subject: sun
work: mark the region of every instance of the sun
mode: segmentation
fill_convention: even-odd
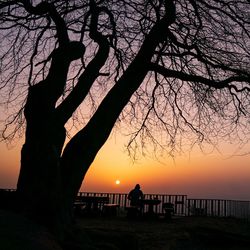
[[[120,184],[120,180],[117,179],[115,182],[116,185],[119,185]]]

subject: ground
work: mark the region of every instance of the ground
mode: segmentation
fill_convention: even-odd
[[[45,228],[38,225],[27,219],[12,212],[9,212],[4,210],[0,210],[0,250],[62,250],[58,243],[54,238]]]
[[[77,229],[75,236],[82,238],[82,243],[86,246],[83,248],[74,248],[77,249],[118,249],[123,250],[127,249],[132,250],[175,250],[179,249],[192,250],[202,250],[219,249],[236,250],[250,249],[250,223],[231,218],[185,217],[174,217],[171,222],[163,219],[139,220],[129,220],[126,218],[82,218],[77,220]]]
[[[7,212],[0,211],[0,249],[5,250],[103,250],[164,250],[211,250],[215,249],[240,250],[250,250],[250,222],[229,218],[193,217],[174,217],[170,222],[163,219],[144,219],[134,220],[124,217],[91,217],[93,218],[82,217],[76,218],[74,229],[73,233],[69,235],[66,242],[62,245],[58,244],[52,236],[48,234],[45,230],[27,220]]]

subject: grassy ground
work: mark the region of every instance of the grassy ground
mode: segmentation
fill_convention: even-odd
[[[242,221],[231,218],[186,217],[178,218],[173,218],[171,222],[163,219],[145,220],[130,220],[124,217],[112,218],[81,218],[77,220],[77,229],[74,234],[74,238],[75,246],[71,245],[67,250],[82,249],[90,250],[95,249],[106,250],[104,249],[139,250],[178,250],[176,249],[195,250],[225,249],[232,250],[250,250],[250,224]]]
[[[93,218],[81,217],[77,218],[73,233],[69,235],[67,240],[63,247],[54,240],[52,236],[43,229],[27,220],[14,214],[0,210],[0,249],[3,250],[164,250],[207,250],[216,249],[239,250],[250,250],[250,223],[231,218],[187,217],[179,217],[173,218],[170,222],[163,219],[142,219],[134,220],[124,217],[91,217]]]

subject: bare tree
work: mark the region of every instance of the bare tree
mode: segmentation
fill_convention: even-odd
[[[170,153],[180,149],[184,143],[200,143],[205,140],[211,143],[222,138],[229,140],[249,138],[250,84],[249,64],[250,60],[250,3],[246,0],[237,1],[217,0],[108,0],[57,0],[40,1],[22,0],[0,1],[0,35],[1,105],[7,105],[14,110],[13,115],[8,118],[2,132],[2,138],[14,137],[20,129],[25,128],[25,141],[21,154],[21,166],[17,189],[21,202],[20,210],[45,224],[52,229],[58,230],[58,225],[63,230],[72,220],[72,204],[87,171],[99,150],[105,142],[117,121],[127,122],[133,130],[128,147],[134,149],[140,140],[142,146],[150,140],[156,145],[168,148]],[[65,144],[67,124],[78,125],[79,131]]]

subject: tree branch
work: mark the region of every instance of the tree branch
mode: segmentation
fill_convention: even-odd
[[[165,77],[176,78],[184,81],[197,82],[202,83],[210,87],[217,88],[215,89],[229,88],[231,87],[230,83],[235,82],[246,82],[250,83],[250,76],[232,76],[220,81],[211,80],[211,79],[196,75],[189,74],[179,71],[168,69],[163,66],[155,64],[156,63],[151,63],[149,67],[150,70],[158,73],[164,76]],[[247,87],[244,88],[249,91],[250,89]]]
[[[57,11],[55,7],[52,3],[44,2],[39,3],[38,5],[34,7],[30,2],[30,0],[19,0],[19,2],[23,3],[24,8],[31,14],[37,15],[41,16],[47,14],[51,17],[54,22],[56,26],[57,34],[60,47],[61,46],[63,46],[69,43],[69,37],[67,32],[67,28],[65,22],[58,12]]]
[[[6,7],[8,7],[12,5],[15,5],[16,3],[16,1],[7,1],[9,2],[3,1],[5,2],[1,2],[0,5],[0,9],[2,9]]]
[[[105,63],[109,53],[109,46],[107,42],[103,42],[102,44],[99,44],[99,48],[97,54],[88,65],[85,70],[79,78],[77,83],[73,90],[71,92],[66,98],[57,108],[57,114],[64,123],[68,122],[67,121],[85,98],[89,92],[90,89],[96,79],[100,74],[100,72],[99,72],[101,68]]]
[[[107,38],[98,31],[98,17],[101,11],[101,9],[97,7],[93,1],[91,1],[90,8],[91,17],[90,24],[90,37],[100,46],[97,53],[80,77],[76,86],[63,102],[58,106],[57,110],[57,114],[64,123],[68,122],[67,121],[85,98],[94,82],[100,74],[100,70],[105,63],[108,57],[110,48]]]

